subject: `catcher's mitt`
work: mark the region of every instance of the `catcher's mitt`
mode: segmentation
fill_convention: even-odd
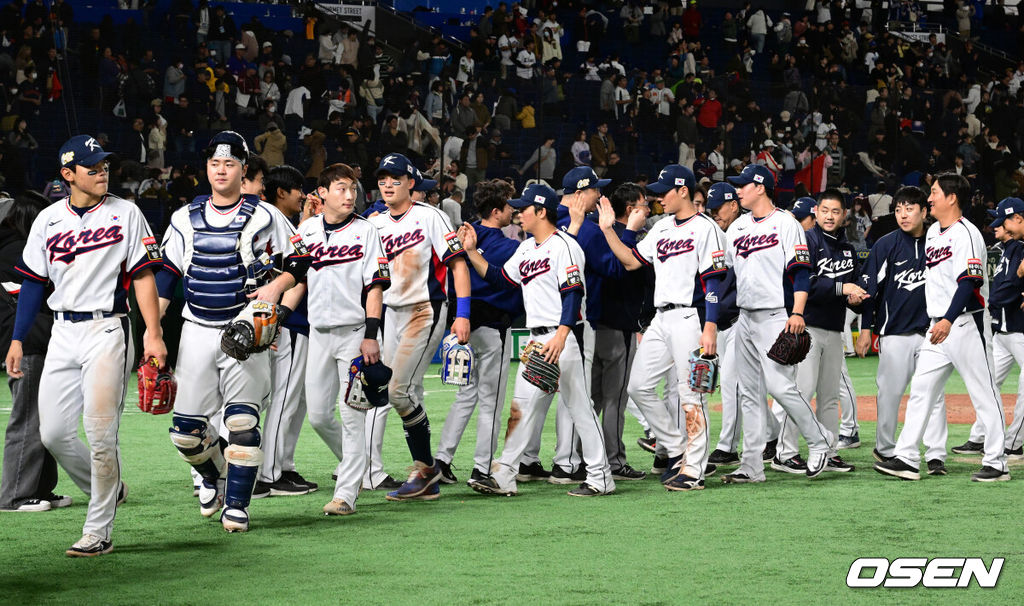
[[[523,376],[526,381],[536,386],[549,395],[557,391],[560,373],[558,365],[547,362],[542,352],[543,344],[536,341],[531,341],[525,347],[520,359],[524,363]]]
[[[137,372],[138,383],[139,406],[142,411],[156,415],[168,413],[173,409],[177,388],[176,380],[168,368],[160,368],[156,358],[151,356],[141,362]]]
[[[266,301],[254,300],[249,303],[222,332],[221,349],[229,356],[238,360],[246,360],[251,354],[267,350],[273,343],[277,334],[279,318],[276,305]]]
[[[714,393],[718,382],[720,357],[717,355],[712,355],[708,356],[703,354],[701,349],[699,348],[692,352],[689,361],[689,371],[688,382],[691,389],[696,392],[701,393]]]
[[[767,354],[770,359],[782,365],[794,365],[799,363],[804,360],[809,351],[811,344],[811,339],[810,335],[806,330],[798,334],[794,334],[784,330],[779,335],[775,342],[768,351]]]
[[[472,374],[475,358],[472,347],[468,344],[460,344],[455,334],[450,334],[443,340],[441,357],[442,361],[441,374],[442,383],[455,386],[465,386],[469,384]]]

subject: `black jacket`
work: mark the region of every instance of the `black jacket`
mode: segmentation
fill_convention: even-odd
[[[14,267],[20,258],[26,241],[20,235],[5,227],[0,227],[0,280],[3,284],[3,289],[0,293],[0,347],[5,354],[10,344],[12,336],[16,309],[16,300],[22,279],[22,275],[14,271]],[[23,344],[24,355],[45,354],[53,324],[53,314],[44,303],[34,322],[32,327]],[[14,294],[9,293],[13,290]]]

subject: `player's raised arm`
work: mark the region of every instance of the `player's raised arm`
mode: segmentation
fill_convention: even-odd
[[[615,231],[613,227],[616,221],[615,213],[608,198],[602,198],[599,207],[599,225],[611,251],[627,270],[635,270],[640,268],[644,265],[637,257],[634,249],[626,246]]]

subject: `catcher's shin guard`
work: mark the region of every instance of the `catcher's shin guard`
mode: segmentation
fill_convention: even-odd
[[[221,449],[219,437],[209,431],[208,420],[206,416],[194,416],[174,413],[172,420],[173,425],[169,430],[171,440],[178,450],[181,457],[192,465],[205,480],[212,483],[217,481],[223,470],[225,461]]]
[[[258,426],[258,411],[255,406],[248,404],[229,404],[225,409],[225,424],[229,430],[228,445],[224,454],[227,461],[227,476],[225,490],[225,507],[244,509],[249,504],[259,468],[262,461],[261,438]]]

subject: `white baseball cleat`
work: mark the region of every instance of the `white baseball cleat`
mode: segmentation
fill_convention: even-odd
[[[216,512],[220,510],[223,504],[223,496],[222,481],[218,481],[212,485],[204,480],[200,485],[198,498],[201,516],[209,518],[213,516]]]
[[[221,522],[224,529],[229,532],[246,532],[249,528],[249,516],[246,509],[226,507],[221,515]]]

